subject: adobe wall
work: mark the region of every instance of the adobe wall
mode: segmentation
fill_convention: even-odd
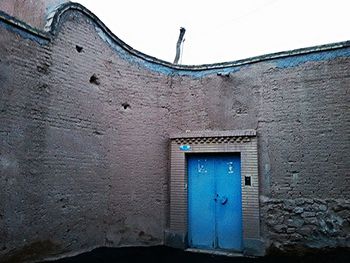
[[[177,105],[171,111],[172,126],[170,130],[219,130],[256,129],[258,136],[258,150],[259,166],[261,235],[265,244],[288,250],[304,247],[349,246],[350,230],[349,125],[348,107],[349,103],[349,50],[346,50],[346,56],[318,61],[311,61],[316,58],[305,56],[306,63],[296,63],[299,58],[289,58],[246,66],[228,77],[213,75],[197,80],[182,78],[173,84],[172,105]],[[317,55],[318,59],[328,55],[333,51]],[[286,67],[283,60],[291,60]]]
[[[13,261],[39,259],[81,252],[100,246],[155,245],[164,243],[163,232],[168,227],[169,191],[169,133],[186,131],[256,129],[258,136],[260,190],[261,238],[266,248],[271,245],[281,248],[297,246],[350,246],[350,195],[349,94],[350,46],[341,48],[264,60],[239,66],[227,64],[213,69],[209,67],[198,69],[181,68],[177,69],[151,59],[147,61],[126,51],[113,41],[93,18],[82,11],[72,10],[64,13],[54,36],[46,39],[1,21],[0,32],[0,124],[0,219],[0,258]]]
[[[52,43],[39,43],[19,36],[4,27],[0,27],[1,79],[1,156],[0,229],[1,254],[15,259],[35,253],[35,257],[83,251],[99,246],[156,245],[162,243],[164,226],[166,222],[168,146],[168,119],[166,82],[168,77],[138,67],[122,59],[99,38],[91,21],[81,15],[68,12],[69,16]],[[79,54],[76,45],[83,47]],[[99,79],[93,81],[93,74]],[[131,106],[124,109],[124,103]]]
[[[42,29],[45,27],[47,14],[53,10],[59,5],[63,3],[68,2],[68,0],[0,0],[0,9],[10,15],[32,26],[33,27]]]

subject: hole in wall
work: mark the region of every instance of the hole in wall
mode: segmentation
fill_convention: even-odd
[[[226,77],[229,78],[230,77],[230,73],[220,72],[218,72],[217,75],[218,76]]]
[[[93,74],[90,78],[89,82],[96,85],[100,85],[100,83],[99,79],[96,74]]]
[[[76,45],[76,49],[78,53],[81,53],[83,51],[83,47],[79,46],[80,45]]]
[[[103,135],[103,133],[99,131],[96,130],[92,132],[94,133],[92,134],[97,135]]]
[[[131,108],[130,104],[128,103],[122,103],[122,106],[125,111],[126,109]]]
[[[37,65],[37,71],[44,74],[48,73],[49,69],[49,66],[51,66],[47,63],[42,63],[41,65]]]

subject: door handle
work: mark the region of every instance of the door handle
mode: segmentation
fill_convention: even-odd
[[[215,202],[219,201],[222,205],[224,205],[228,202],[228,198],[226,196],[220,197],[219,194],[216,194],[216,197],[214,199]]]
[[[227,203],[228,199],[227,197],[223,196],[220,201],[221,201],[221,204],[224,205]]]

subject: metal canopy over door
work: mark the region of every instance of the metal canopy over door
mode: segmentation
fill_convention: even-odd
[[[190,247],[217,250],[229,250],[242,251],[242,209],[241,186],[240,157],[238,154],[226,155],[199,154],[188,155],[187,170],[188,168],[188,239]]]

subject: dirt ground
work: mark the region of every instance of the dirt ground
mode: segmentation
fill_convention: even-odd
[[[161,246],[156,247],[116,248],[99,248],[90,252],[84,253],[74,257],[53,261],[56,263],[75,263],[79,262],[90,263],[116,263],[139,262],[164,263],[185,263],[189,262],[194,263],[232,263],[236,262],[243,263],[268,263],[273,262],[292,263],[324,263],[328,262],[337,263],[350,263],[350,249],[336,249],[324,251],[316,253],[308,253],[302,256],[277,254],[265,257],[256,258],[238,257],[228,257],[197,253],[193,253]]]

